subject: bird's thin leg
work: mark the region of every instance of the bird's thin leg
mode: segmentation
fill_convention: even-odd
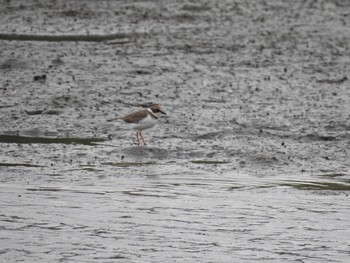
[[[136,136],[138,147],[140,145],[140,141],[139,136],[140,131],[138,129],[136,132]]]
[[[141,130],[140,132],[140,136],[145,146],[146,144],[147,146],[147,144],[143,137],[142,132]]]

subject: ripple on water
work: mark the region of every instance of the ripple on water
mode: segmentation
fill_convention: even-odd
[[[35,185],[2,184],[0,193],[2,211],[1,216],[2,234],[6,241],[2,249],[4,258],[12,258],[14,249],[25,249],[29,253],[16,253],[17,259],[35,257],[39,262],[50,257],[60,260],[77,260],[107,262],[113,258],[125,258],[130,261],[136,261],[141,257],[144,262],[156,258],[164,262],[174,258],[203,261],[214,261],[221,255],[224,262],[231,262],[233,257],[247,262],[269,258],[276,261],[292,261],[299,258],[310,259],[317,258],[320,262],[345,257],[347,251],[344,246],[339,248],[336,256],[333,245],[348,241],[341,233],[350,228],[345,208],[348,203],[346,195],[331,196],[318,194],[314,191],[301,191],[286,184],[301,184],[306,183],[297,178],[287,181],[274,177],[267,178],[238,174],[228,174],[216,175],[212,173],[173,174],[169,173],[153,177],[120,177],[110,176],[99,179],[91,175],[83,181],[57,182]],[[346,178],[346,175],[338,176],[316,176],[316,181],[307,183],[313,184]],[[67,251],[64,255],[53,251]]]

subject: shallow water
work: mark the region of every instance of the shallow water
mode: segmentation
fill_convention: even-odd
[[[89,262],[231,262],[235,260],[242,262],[260,261],[266,262],[346,262],[349,257],[350,235],[349,202],[350,177],[344,174],[295,175],[281,174],[266,174],[263,168],[258,174],[241,173],[231,162],[212,162],[172,159],[169,155],[165,158],[156,158],[150,153],[162,151],[158,148],[129,147],[124,149],[124,159],[137,158],[138,162],[114,161],[115,156],[109,155],[94,157],[94,163],[54,163],[47,166],[33,167],[17,165],[1,167],[2,179],[0,187],[2,261],[46,262],[50,261]],[[78,150],[82,154],[88,151],[92,157],[98,153],[111,151],[114,147],[104,145],[90,146],[67,145],[64,152]],[[99,164],[105,157],[109,156],[110,160]],[[40,149],[45,149],[45,143]]]
[[[221,1],[184,3],[180,1],[145,2],[115,1],[13,1],[0,2],[0,54],[0,262],[331,262],[348,262],[350,257],[350,208],[349,201],[350,179],[350,91],[349,86],[350,48],[348,20],[350,8],[346,1]],[[137,110],[151,101],[160,104],[167,113],[154,128],[144,131],[147,147],[135,147],[135,133],[107,120]]]
[[[31,185],[25,187],[17,185],[1,185],[2,206],[2,260],[34,262],[57,261],[112,262],[116,259],[127,262],[199,261],[204,262],[231,262],[236,259],[243,262],[258,261],[293,262],[297,261],[316,262],[345,262],[349,257],[349,242],[348,197],[343,194],[324,194],[299,191],[283,187],[253,187],[233,188],[237,183],[234,177],[219,181],[215,178],[192,176],[186,179],[170,176],[116,178],[110,177],[98,180],[76,181],[70,184]],[[238,184],[249,184],[248,179]]]

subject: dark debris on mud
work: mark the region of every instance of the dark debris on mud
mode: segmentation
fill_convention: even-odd
[[[97,162],[108,156],[125,156],[124,162],[134,161],[167,160],[182,165],[183,160],[216,162],[227,161],[232,165],[227,170],[239,170],[254,173],[285,173],[316,172],[327,169],[336,172],[349,173],[350,92],[348,85],[350,42],[347,21],[349,7],[344,1],[286,2],[276,0],[267,2],[225,1],[206,3],[159,2],[89,1],[69,3],[53,1],[5,1],[1,3],[0,40],[2,44],[0,67],[1,80],[0,87],[1,130],[2,138],[12,134],[14,145],[2,140],[2,154],[13,156],[10,162],[27,162],[30,151],[20,157],[14,155],[27,137],[42,148],[34,157],[44,161],[50,151],[45,142],[86,144],[84,140],[112,138],[102,155],[93,157],[81,151],[81,162]],[[132,133],[121,130],[117,123],[107,123],[108,118],[128,113],[151,101],[159,103],[170,113],[154,128],[146,132],[151,141],[151,148],[133,148]]]

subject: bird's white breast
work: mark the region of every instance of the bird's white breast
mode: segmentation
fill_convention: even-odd
[[[147,115],[147,117],[143,119],[142,118],[139,122],[132,125],[134,130],[142,130],[150,128],[154,126],[158,121],[158,119],[153,118],[149,115]]]

